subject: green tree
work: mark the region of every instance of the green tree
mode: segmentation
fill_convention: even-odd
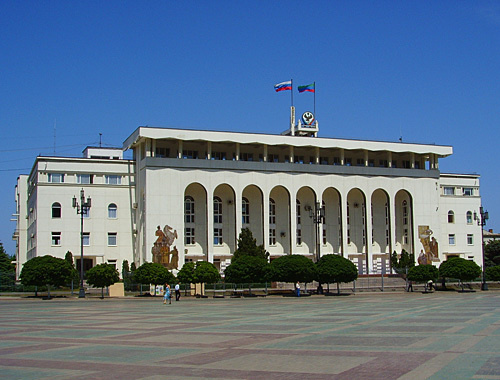
[[[67,251],[65,255],[65,259],[70,265],[74,266],[73,256],[71,251]]]
[[[177,274],[177,277],[180,282],[184,284],[190,284],[195,282],[194,279],[195,262],[186,262],[181,269]]]
[[[63,286],[70,282],[75,277],[76,269],[65,260],[47,255],[46,256],[36,257],[31,259],[24,264],[20,275],[21,283],[26,286],[41,286],[46,285],[48,288],[48,296],[50,299],[50,286]]]
[[[151,284],[155,285],[154,297],[156,295],[156,285],[175,282],[176,278],[170,271],[160,264],[156,263],[144,263],[134,272],[134,277],[137,282],[141,284]]]
[[[311,282],[315,279],[316,275],[315,264],[309,259],[302,255],[284,255],[272,261],[270,275],[273,281],[289,282],[294,283],[298,281],[306,283]]]
[[[485,255],[485,267],[489,267],[493,266],[498,265],[500,264],[500,240],[492,240],[487,243],[484,247]]]
[[[410,268],[415,266],[415,256],[413,253],[409,254],[404,248],[398,258],[398,255],[395,250],[391,256],[391,266],[393,270],[397,273],[406,275],[407,272]]]
[[[221,277],[219,272],[215,265],[211,263],[204,261],[197,261],[193,275],[194,283],[202,283],[200,284],[208,283],[215,283],[219,281]]]
[[[117,269],[112,265],[105,263],[99,264],[93,267],[86,272],[86,277],[87,283],[94,287],[101,288],[101,298],[105,298],[103,293],[104,287],[107,287],[119,281],[119,273]]]
[[[439,276],[439,272],[438,268],[431,264],[425,265],[418,265],[411,268],[408,273],[408,280],[413,281],[419,283],[424,283],[426,293],[427,291],[427,285],[429,281],[436,281]]]
[[[355,265],[349,260],[339,255],[329,254],[321,257],[316,266],[316,278],[319,283],[337,283],[337,293],[340,294],[340,288],[339,286],[341,282],[346,283],[356,280],[358,276],[358,271]]]
[[[500,265],[496,265],[496,266],[489,267],[485,269],[486,278],[491,281],[500,281]]]
[[[14,285],[15,281],[16,269],[16,265],[12,262],[13,258],[8,255],[4,249],[3,245],[0,241],[0,284],[2,288],[5,286],[10,286]]]
[[[441,263],[439,270],[439,276],[445,278],[455,279],[459,280],[463,292],[464,288],[463,281],[471,281],[477,278],[481,275],[481,268],[477,264],[472,261],[457,257],[453,257]]]
[[[243,228],[241,231],[238,239],[237,248],[233,254],[233,261],[238,258],[242,256],[250,256],[262,258],[267,260],[269,256],[269,252],[266,252],[263,245],[257,245],[256,241],[253,237],[253,235],[249,228]]]
[[[247,283],[249,286],[249,292],[251,295],[251,287],[252,283],[260,283],[266,281],[269,273],[269,265],[266,259],[258,256],[250,256],[242,255],[238,258],[233,260],[231,264],[224,271],[226,283],[235,283],[240,284]]]

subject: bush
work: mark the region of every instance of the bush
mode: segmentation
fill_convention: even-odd
[[[485,269],[486,278],[491,281],[500,281],[500,265],[495,265],[497,266],[490,267]]]
[[[305,282],[303,283],[312,282],[316,276],[316,268],[313,262],[308,258],[302,255],[285,255],[287,256],[282,256],[276,259],[271,262],[271,271],[270,275],[273,281],[289,282],[293,283],[298,282]]]
[[[95,266],[88,270],[86,274],[87,283],[94,287],[101,288],[101,298],[105,298],[103,293],[104,287],[107,287],[119,281],[119,274],[115,267],[109,264],[104,263]]]
[[[321,257],[316,266],[316,280],[321,283],[337,283],[337,292],[340,293],[339,285],[341,282],[346,283],[356,280],[358,276],[358,271],[354,263],[347,259],[339,255],[329,254]]]
[[[135,271],[134,275],[134,279],[140,284],[149,284],[158,285],[168,283],[172,283],[176,281],[175,276],[167,269],[159,263],[144,263]]]
[[[472,261],[457,257],[453,257],[441,263],[439,270],[439,276],[444,278],[448,278],[455,279],[459,280],[463,291],[464,288],[463,281],[471,281],[481,276],[481,268],[477,264]]]

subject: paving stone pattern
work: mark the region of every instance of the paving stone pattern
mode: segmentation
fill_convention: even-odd
[[[164,306],[161,299],[128,298],[118,299],[57,299],[49,300],[0,297],[0,379],[53,380],[104,379],[180,380],[211,379],[239,380],[368,379],[379,380],[402,379],[407,380],[430,379],[500,379],[500,291],[470,293],[438,292],[432,294],[410,293],[359,294],[340,297],[313,296],[300,298],[280,297],[232,299],[196,299],[183,297],[180,301]]]

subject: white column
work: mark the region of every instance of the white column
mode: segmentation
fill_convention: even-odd
[[[242,227],[242,194],[235,190],[235,197],[234,201],[235,213],[235,219],[236,217],[235,224],[235,249],[237,249],[237,243]]]
[[[392,168],[392,152],[389,151],[387,157],[388,163],[388,167],[391,168]]]
[[[269,145],[265,144],[263,146],[263,161],[266,162],[267,162],[268,156],[268,146]]]
[[[178,140],[178,158],[182,158],[183,154],[183,142],[182,140]]]
[[[236,155],[235,160],[238,161],[239,161],[240,157],[240,143],[236,143]]]
[[[291,146],[289,148],[289,162],[292,163],[294,162],[294,148],[295,147]]]
[[[368,160],[369,160],[368,155],[368,150],[364,150],[364,166],[367,167],[369,165]]]
[[[263,244],[266,251],[269,251],[269,199],[270,195],[269,193],[265,193],[263,189]]]
[[[211,159],[212,151],[212,143],[213,142],[209,141],[207,143],[207,157],[205,157],[209,160]]]
[[[343,148],[341,149],[340,150],[340,165],[345,165],[345,152]]]
[[[319,164],[320,162],[320,151],[319,147],[315,147],[315,164]]]
[[[346,194],[341,194],[341,206],[342,234],[342,253],[345,258],[348,258],[347,239],[347,230],[348,226],[347,221],[347,198],[348,190]]]
[[[367,258],[368,262],[366,267],[373,272],[373,264],[372,231],[372,206],[371,196],[366,195],[366,204],[365,208],[366,218],[366,246]]]
[[[207,213],[207,261],[213,263],[214,255],[214,238],[213,231],[214,227],[213,222],[213,190],[207,188],[207,207],[206,205]]]

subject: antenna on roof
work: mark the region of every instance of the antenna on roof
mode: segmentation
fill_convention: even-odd
[[[102,133],[99,133],[99,146],[101,149],[102,145]]]
[[[400,134],[399,141],[402,142],[403,142],[402,129],[400,125]]]

